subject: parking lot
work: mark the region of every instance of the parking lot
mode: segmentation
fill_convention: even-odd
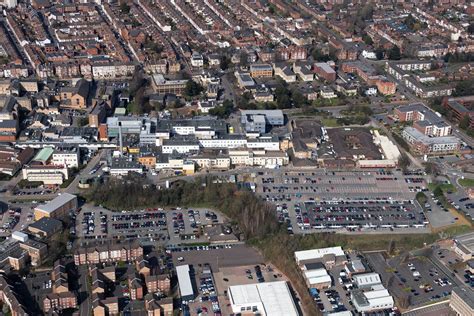
[[[415,175],[404,175],[400,172],[382,171],[331,171],[299,172],[293,171],[291,172],[277,173],[270,175],[261,175],[257,177],[257,187],[256,192],[262,196],[265,200],[273,202],[290,201],[305,201],[311,198],[314,200],[331,199],[336,196],[340,199],[352,199],[368,197],[372,197],[400,199],[413,199],[416,193],[426,189],[423,176]]]
[[[33,208],[36,204],[24,203],[16,203],[11,205],[7,211],[0,215],[0,236],[7,236],[11,234],[11,232],[20,230],[24,229],[27,225],[33,221]]]
[[[279,221],[287,224],[287,230],[291,233],[299,233],[334,230],[343,230],[351,232],[386,230],[388,231],[414,229],[424,229],[428,231],[427,226],[429,222],[420,206],[417,203],[410,200],[399,201],[376,198],[372,199],[366,198],[361,200],[331,201],[312,201],[278,204],[276,209]]]
[[[202,226],[222,223],[224,219],[220,214],[211,210],[197,209],[188,209],[174,208],[167,210],[159,208],[150,208],[128,212],[115,212],[102,208],[85,205],[78,214],[71,215],[71,219],[75,222],[75,227],[71,230],[71,234],[84,239],[134,239],[139,238],[143,240],[154,241],[160,241],[167,244],[174,245],[185,243],[203,243],[208,242],[207,237],[202,234]]]
[[[302,171],[292,171],[261,174],[256,178],[257,186],[256,192],[265,200],[277,204],[276,210],[279,221],[286,224],[289,233],[305,233],[313,231],[329,231],[340,230],[357,232],[362,231],[406,231],[416,229],[428,232],[429,221],[422,209],[414,200],[416,193],[427,191],[423,172],[404,174],[399,171],[323,171],[319,170],[314,172]]]
[[[452,277],[447,275],[427,257],[422,256],[406,258],[396,257],[386,261],[381,253],[371,253],[365,255],[369,263],[374,270],[381,275],[382,279],[389,283],[388,288],[391,294],[402,300],[407,300],[411,307],[419,306],[431,301],[436,301],[447,298],[450,294],[454,285]]]

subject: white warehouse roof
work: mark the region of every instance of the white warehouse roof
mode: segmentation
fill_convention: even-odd
[[[182,265],[180,266],[176,266],[176,270],[179,284],[180,294],[183,297],[188,296],[192,296],[194,295],[194,291],[192,285],[190,275],[190,269],[189,265]]]
[[[376,284],[381,284],[380,274],[376,273],[364,273],[366,274],[362,274],[353,276],[354,282],[360,287],[368,286],[372,286]]]
[[[305,278],[307,279],[309,284],[312,285],[327,283],[332,283],[332,279],[331,278],[327,272],[327,270],[323,268],[319,269],[311,270],[308,271],[304,271]]]
[[[262,306],[264,310],[259,312],[263,315],[272,316],[297,316],[298,313],[287,284],[285,281],[278,281],[276,282],[270,282],[253,284],[230,286],[228,291],[231,304],[235,306],[243,305]]]
[[[333,254],[337,257],[338,256],[345,256],[344,252],[340,246],[336,246],[338,247],[332,247],[316,249],[295,252],[295,257],[298,262],[308,260],[319,259],[328,254]]]

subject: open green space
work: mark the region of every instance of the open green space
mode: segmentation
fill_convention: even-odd
[[[474,187],[474,179],[472,178],[465,178],[463,179],[459,179],[458,182],[461,186],[469,188],[472,187]]]

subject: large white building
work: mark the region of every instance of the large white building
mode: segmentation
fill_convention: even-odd
[[[68,151],[55,151],[52,155],[52,164],[58,166],[65,166],[68,168],[78,168],[80,163],[79,149],[74,149],[76,150]]]
[[[372,286],[370,290],[363,290],[359,289],[351,291],[351,299],[353,303],[356,310],[360,313],[366,313],[393,308],[394,304],[393,297],[389,294],[388,290],[384,288],[381,284]]]
[[[23,179],[25,179],[31,182],[42,182],[46,185],[59,185],[68,179],[68,170],[66,166],[42,165],[25,165],[22,170]]]
[[[295,257],[298,265],[302,264],[305,261],[321,259],[323,259],[324,256],[329,255],[333,255],[336,257],[340,257],[344,256],[345,258],[345,254],[342,248],[343,247],[338,246],[336,247],[331,247],[316,249],[295,252]]]
[[[272,282],[253,284],[230,286],[228,290],[228,294],[230,301],[233,313],[238,314],[248,314],[252,313],[264,316],[295,316],[299,315],[291,294],[288,285],[285,281],[278,281],[276,282]]]
[[[190,266],[188,265],[183,265],[179,266],[176,266],[176,271],[177,275],[180,294],[183,303],[189,302],[193,300],[195,295],[194,290],[192,284],[190,273]]]
[[[353,278],[355,285],[359,288],[363,288],[370,287],[374,285],[381,284],[380,274],[376,273],[366,273],[364,274],[355,275]]]

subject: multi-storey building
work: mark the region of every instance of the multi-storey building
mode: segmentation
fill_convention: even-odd
[[[122,261],[126,262],[136,260],[141,257],[143,257],[143,249],[138,242],[132,242],[127,244],[109,244],[101,245],[94,247],[88,247],[79,249],[75,252],[74,256],[74,260],[76,265],[90,264],[107,263]]]

